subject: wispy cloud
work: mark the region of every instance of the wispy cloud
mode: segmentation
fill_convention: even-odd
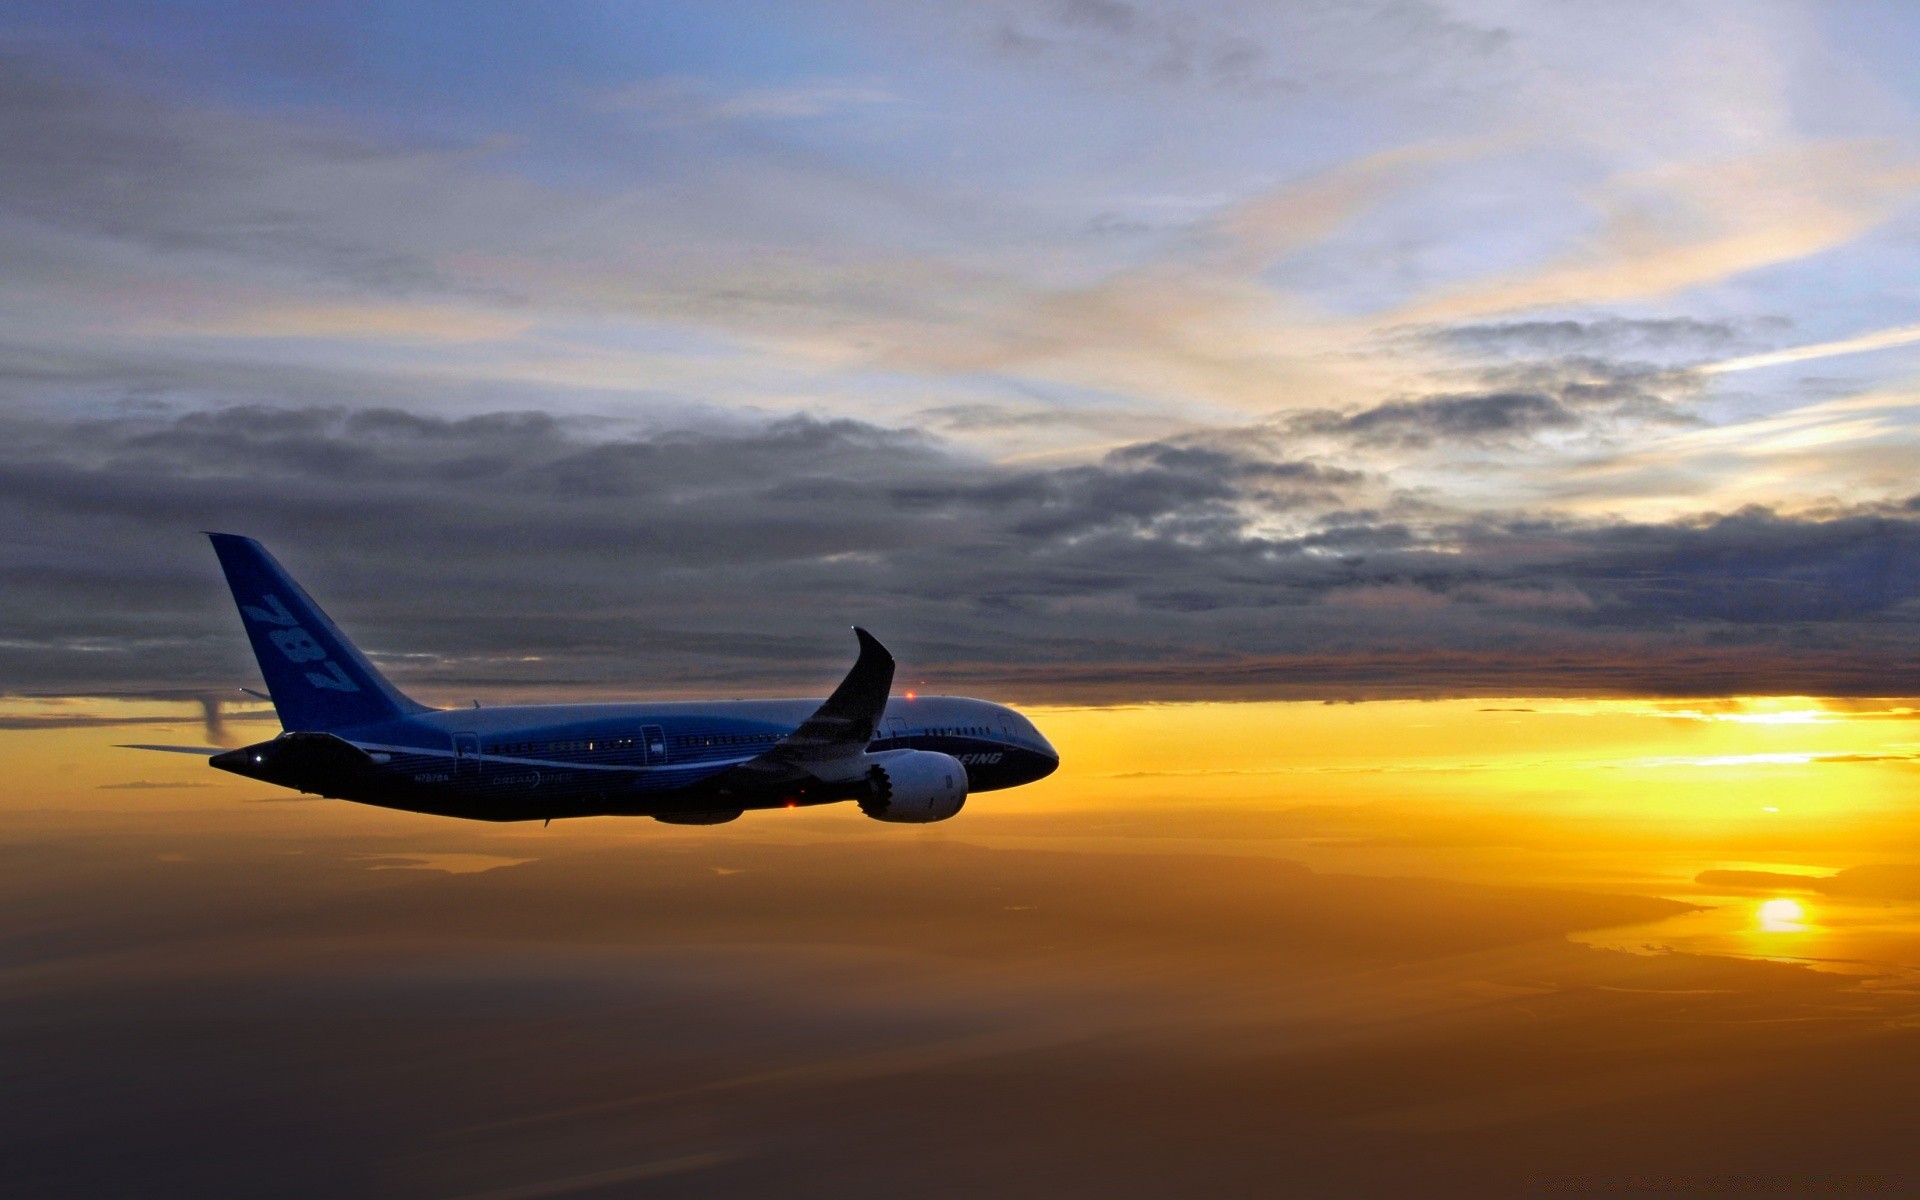
[[[1920,325],[1907,325],[1868,333],[1849,338],[1805,345],[1711,362],[1697,367],[1700,372],[1712,375],[1766,368],[1909,345],[1920,341]]]
[[[1665,297],[1762,267],[1799,259],[1849,243],[1908,208],[1920,183],[1920,160],[1899,146],[1877,141],[1839,140],[1778,147],[1736,159],[1704,163],[1676,163],[1614,177],[1592,196],[1601,218],[1599,227],[1576,252],[1515,274],[1475,282],[1411,304],[1398,315],[1405,321],[1426,323],[1545,308],[1598,305]]]
[[[708,122],[805,121],[903,104],[901,96],[871,80],[839,79],[812,79],[781,86],[759,86],[729,89],[717,81],[694,76],[663,76],[628,85],[607,95],[603,103],[607,108],[638,113],[650,120],[670,124],[695,124]]]

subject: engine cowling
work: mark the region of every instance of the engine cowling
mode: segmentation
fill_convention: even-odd
[[[742,809],[718,810],[675,812],[654,814],[654,820],[663,823],[685,825],[711,825],[729,822],[742,816]]]
[[[869,792],[858,804],[865,815],[878,820],[903,823],[927,823],[949,819],[961,811],[967,796],[966,767],[950,755],[930,751],[896,750],[873,755],[868,774]]]

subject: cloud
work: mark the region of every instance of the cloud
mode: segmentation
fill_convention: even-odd
[[[629,85],[610,93],[602,103],[609,109],[639,112],[651,121],[669,126],[741,121],[803,121],[902,104],[901,97],[873,81],[841,79],[814,79],[777,87],[757,87],[729,90],[716,81],[690,76],[664,76]]]
[[[933,428],[972,434],[1012,430],[1020,431],[1022,447],[1030,447],[1034,436],[1061,429],[1074,438],[1086,433],[1132,440],[1179,432],[1186,424],[1164,414],[1115,408],[1083,409],[974,402],[942,405],[921,410],[915,417]]]
[[[1798,519],[1760,510],[1660,524],[1474,515],[1398,496],[1365,470],[1286,453],[1275,431],[1129,443],[1090,463],[992,465],[924,437],[850,421],[803,418],[646,431],[516,412],[455,419],[395,411],[254,408],[70,420],[13,416],[0,423],[0,514],[21,534],[0,551],[7,629],[0,665],[15,687],[79,691],[161,685],[226,688],[254,677],[211,559],[191,530],[222,527],[263,537],[395,676],[425,692],[552,688],[615,692],[823,687],[844,665],[843,627],[856,620],[883,633],[915,677],[1015,692],[1024,699],[1128,701],[1203,696],[1747,691],[1881,695],[1900,690],[1895,669],[1916,656],[1909,614],[1920,599],[1920,521],[1898,508]]]
[[[1455,324],[1423,331],[1423,335],[1453,350],[1475,355],[1504,358],[1567,357],[1644,361],[1653,356],[1681,356],[1695,359],[1706,354],[1723,353],[1751,339],[1752,334],[1732,322],[1691,317],[1640,318],[1606,317],[1591,319],[1566,318]]]
[[[812,118],[857,108],[900,103],[900,98],[884,88],[872,84],[843,81],[820,81],[783,88],[756,89],[742,92],[719,102],[714,110],[716,116],[734,119],[789,120]]]
[[[253,531],[315,569],[395,671],[423,688],[816,688],[840,666],[839,627],[868,619],[929,668],[1050,699],[1557,688],[1689,690],[1707,678],[1762,689],[1885,691],[1878,668],[1907,654],[1912,512],[1884,510],[1907,466],[1893,407],[1825,410],[1711,428],[1698,416],[1710,375],[1689,369],[1773,344],[1764,319],[1579,312],[1492,318],[1507,307],[1644,294],[1728,249],[1823,247],[1896,211],[1911,168],[1878,142],[1808,144],[1677,167],[1591,168],[1601,227],[1584,245],[1530,269],[1454,271],[1444,288],[1411,270],[1406,303],[1343,308],[1294,268],[1307,253],[1347,253],[1362,222],[1395,231],[1515,146],[1512,137],[1414,134],[1343,163],[1271,165],[1155,210],[1183,214],[1156,244],[1033,253],[1086,214],[1034,215],[1001,191],[980,202],[736,133],[737,148],[633,182],[538,171],[503,142],[457,144],[304,114],[261,116],[133,93],[98,73],[16,54],[0,63],[0,150],[22,168],[0,181],[6,335],[0,341],[0,513],[24,534],[0,550],[8,634],[0,664],[20,688],[225,687],[252,677],[193,529]],[[1017,28],[1133,56],[1204,30],[1165,6],[998,9]],[[889,82],[685,91],[762,123],[918,93]],[[714,140],[581,113],[662,152]],[[1832,447],[1846,431],[1873,432],[1874,471]]]
[[[1689,424],[1688,404],[1698,391],[1698,380],[1685,373],[1630,366],[1590,357],[1566,357],[1464,372],[1483,386],[1481,390],[1449,392],[1389,400],[1357,411],[1311,411],[1280,419],[1279,426],[1296,435],[1332,438],[1357,446],[1438,447],[1443,450],[1464,445],[1516,444],[1546,434],[1581,434],[1603,441],[1607,435],[1646,428]]]
[[[1696,882],[1706,886],[1742,891],[1774,892],[1783,891],[1808,892],[1834,896],[1880,900],[1920,900],[1920,864],[1876,864],[1843,869],[1831,875],[1819,876],[1752,870],[1707,870],[1696,876]]]
[[[218,337],[279,339],[362,339],[381,341],[467,343],[506,339],[529,331],[531,319],[478,309],[461,309],[448,306],[363,303],[359,304],[285,305],[247,312],[223,314],[202,321],[158,322],[157,327],[165,333],[188,333]]]
[[[924,1192],[929,1170],[958,1180],[1069,1179],[1091,1195],[1263,1194],[1280,1162],[1305,1194],[1481,1196],[1509,1193],[1605,1162],[1611,1191],[1750,1147],[1755,1124],[1796,1128],[1762,1169],[1798,1190],[1891,1190],[1904,1175],[1903,1052],[1911,1001],[1898,990],[1776,963],[1597,951],[1565,942],[1569,931],[1671,918],[1688,907],[1661,899],[1312,872],[1268,857],[1191,854],[1196,818],[1223,840],[1292,835],[1302,822],[1184,810],[1177,828],[1112,817],[1129,851],[1004,850],[861,830],[858,816],[793,814],[760,840],[511,828],[476,831],[316,803],[234,813],[172,812],[150,830],[129,819],[38,818],[13,841],[0,887],[8,972],[5,1018],[23,1030],[0,1087],[12,1117],[11,1186],[27,1195],[240,1194],[364,1192],[370,1179],[431,1196],[586,1195],[690,1170],[683,1190],[875,1197]],[[511,870],[461,874],[366,871],[363,856],[409,852],[424,837],[439,851],[538,858]],[[909,1139],[875,1139],[846,1112],[941,1112]],[[968,812],[1004,837],[1033,838],[1032,818]],[[1838,1177],[1830,1164],[1864,1143],[1875,1155]],[[911,920],[888,897],[915,896]]]
[[[1532,393],[1511,392],[1461,396],[1444,396],[1382,404],[1325,426],[1324,431],[1351,434],[1364,441],[1404,439],[1419,442],[1437,439],[1466,441],[1573,426],[1578,420],[1566,407],[1551,397]]]
[[[1460,356],[1528,344],[1565,360],[1629,362],[1643,348],[1692,362],[1744,348],[1731,322],[1598,318],[1488,323],[1477,317],[1508,306],[1460,297],[1517,294],[1519,276],[1484,279],[1375,313],[1331,315],[1313,288],[1274,267],[1305,250],[1339,250],[1357,222],[1375,216],[1400,229],[1405,204],[1445,193],[1453,176],[1516,145],[1491,134],[1415,139],[1190,208],[1161,244],[1127,256],[1083,247],[1063,263],[1039,266],[1016,231],[1006,252],[953,253],[955,203],[760,145],[642,187],[560,186],[509,170],[503,143],[449,144],[297,118],[248,116],[142,95],[65,62],[12,55],[0,63],[13,118],[0,123],[0,152],[20,167],[0,187],[0,248],[15,264],[0,292],[15,307],[6,363],[62,378],[97,374],[132,392],[227,400],[276,375],[379,404],[516,395],[485,407],[692,405],[685,393],[778,406],[869,411],[847,396],[896,393],[900,375],[991,394],[895,411],[983,404],[1032,412],[1064,406],[1033,399],[1035,385],[1092,393],[1141,418],[1113,435],[1141,437],[1148,417],[1168,425],[1305,409],[1360,410],[1443,398],[1383,424],[1495,430],[1506,426],[1573,429],[1554,413],[1568,398],[1541,384],[1448,379]],[[1588,247],[1526,275],[1525,287],[1689,260],[1691,244],[1801,224],[1865,229],[1891,211],[1911,171],[1887,148],[1863,142],[1806,147],[1702,168],[1623,172],[1600,188],[1608,226]],[[827,80],[737,93],[672,76],[629,102],[790,116],[882,102],[887,90],[870,81]],[[1098,6],[1076,16],[1048,6],[1033,17],[1093,28],[1127,23]],[[1043,449],[1100,440],[1103,432],[1064,417]],[[1177,21],[1177,14],[1141,7],[1130,30]],[[950,432],[1005,447],[990,429],[953,422]],[[1573,298],[1585,304],[1629,294],[1603,285]],[[1520,306],[1568,301],[1556,291]]]
[[[109,714],[64,714],[8,713],[0,716],[0,730],[46,731],[72,729],[137,725],[182,725],[192,722],[179,716]],[[17,651],[36,648],[29,644],[16,643],[7,648]],[[217,704],[215,700],[206,700],[203,706]],[[211,731],[216,727],[210,724],[206,727]]]
[[[1727,510],[1757,505],[1812,513],[1829,512],[1855,504],[1897,503],[1911,489],[1915,412],[1920,412],[1920,395],[1902,389],[1864,392],[1792,406],[1745,420],[1679,423],[1665,431],[1645,427],[1642,438],[1582,458],[1541,465],[1541,500],[1567,511],[1616,514],[1626,512],[1665,516],[1711,508]],[[1679,372],[1679,383],[1702,376]]]
[[[1497,313],[1562,306],[1591,306],[1667,296],[1765,266],[1799,259],[1851,242],[1909,207],[1920,176],[1920,165],[1898,145],[1870,138],[1793,143],[1718,162],[1679,163],[1613,176],[1592,197],[1602,220],[1586,244],[1553,262],[1439,291],[1400,310],[1399,319],[1412,323],[1457,321]]]
[[[1395,147],[1334,165],[1215,208],[1146,260],[1074,286],[1052,286],[1012,274],[988,279],[922,271],[918,298],[897,317],[866,316],[859,328],[879,346],[878,361],[889,368],[948,374],[1012,373],[1149,400],[1176,411],[1198,407],[1261,412],[1297,406],[1297,395],[1343,398],[1371,394],[1416,376],[1423,364],[1404,338],[1396,356],[1378,353],[1379,328],[1369,321],[1338,321],[1261,277],[1278,259],[1324,242],[1388,199],[1405,195],[1437,167],[1486,154],[1485,140],[1449,140]]]
[[[1343,296],[1279,266],[1309,250],[1345,264],[1355,256],[1355,229],[1372,216],[1413,237],[1402,209],[1447,191],[1446,169],[1494,161],[1515,145],[1484,136],[1423,141],[1368,154],[1221,206],[1144,259],[1072,287],[1052,286],[1011,273],[993,278],[914,266],[921,296],[897,314],[848,313],[885,367],[939,374],[1006,372],[1190,407],[1272,413],[1329,401],[1346,405],[1411,388],[1431,391],[1462,354],[1529,354],[1670,370],[1710,364],[1784,320],[1608,317],[1488,320],[1508,314],[1599,309],[1673,297],[1756,269],[1804,260],[1853,243],[1908,209],[1920,169],[1899,145],[1868,139],[1794,143],[1714,161],[1617,171],[1588,189],[1595,227],[1561,237],[1519,269],[1372,284],[1363,312],[1329,312]],[[1397,292],[1405,299],[1381,305],[1377,298]]]
[[[1495,74],[1508,37],[1502,29],[1472,24],[1435,3],[1362,2],[1340,5],[1253,5],[1233,3],[1198,8],[1152,0],[1042,0],[981,6],[972,15],[991,50],[1008,61],[1065,71],[1106,87],[1147,84],[1169,90],[1200,89],[1252,102],[1302,92],[1311,87],[1345,90],[1370,84],[1405,87],[1414,78],[1438,90],[1450,83],[1470,87],[1470,72],[1449,70],[1452,64],[1473,64],[1484,74]]]
[[[97,785],[100,790],[161,790],[210,788],[217,785],[203,781],[155,781],[140,780]]]
[[[19,258],[14,287],[51,269],[69,271],[72,286],[105,288],[151,270],[153,259],[200,262],[287,284],[289,271],[386,295],[455,290],[455,284],[434,258],[473,209],[503,199],[498,182],[486,198],[449,199],[448,180],[466,170],[474,152],[450,146],[373,140],[315,122],[303,124],[183,105],[129,91],[61,61],[0,53],[0,152],[11,165],[0,182],[0,243]],[[198,288],[188,287],[184,299],[198,300]]]
[[[1920,340],[1920,325],[1907,325],[1868,333],[1849,338],[1726,359],[1701,365],[1695,369],[1707,374],[1721,374],[1822,359],[1908,345]]]

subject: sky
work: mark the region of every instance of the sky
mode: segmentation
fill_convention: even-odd
[[[430,691],[817,687],[857,620],[941,677],[1037,703],[1501,694],[1898,694],[1917,661],[1913,370],[1920,365],[1920,132],[1909,70],[1915,23],[1899,4],[1038,3],[697,5],[9,5],[0,23],[0,351],[1,675],[22,692],[224,690],[246,671],[196,529],[232,529],[265,539],[406,682]]]
[[[193,741],[200,725],[178,702],[16,703],[0,739],[0,1144],[14,1189],[32,1195],[559,1197],[1274,1195],[1277,1181],[1311,1196],[1878,1196],[1913,1192],[1920,1029],[1920,826],[1912,802],[1920,711],[1910,704],[1780,699],[1202,703],[1029,709],[1063,754],[1063,770],[1031,788],[973,796],[955,820],[921,827],[868,822],[845,806],[763,812],[714,829],[618,818],[495,825],[392,812],[297,795],[212,771],[194,757],[113,749],[127,740]],[[236,741],[271,735],[271,717],[233,717]]]
[[[15,1186],[38,1195],[533,1197],[1267,1195],[1868,1195],[1920,1192],[1911,1080],[1920,1068],[1920,480],[1920,16],[1897,1],[984,0],[974,3],[10,3],[0,9],[0,1053],[0,1155]],[[259,537],[401,688],[432,704],[823,694],[851,663],[856,622],[895,652],[901,688],[1015,703],[1062,751],[1059,773],[926,828],[867,822],[849,807],[756,813],[712,830],[616,818],[495,827],[301,797],[124,743],[246,744],[277,732],[204,530]]]

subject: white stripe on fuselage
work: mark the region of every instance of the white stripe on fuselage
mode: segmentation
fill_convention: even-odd
[[[478,755],[461,755],[450,749],[427,748],[370,742],[350,741],[352,745],[371,753],[401,754],[475,761],[482,759],[489,763],[610,772],[655,772],[729,766],[749,761],[758,755],[729,759],[704,759],[697,762],[663,763],[648,765],[591,763],[565,760],[547,760],[506,756],[483,752]]]

